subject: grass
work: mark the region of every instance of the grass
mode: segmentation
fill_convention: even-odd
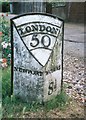
[[[42,110],[48,112],[48,111],[53,109],[58,108],[61,110],[64,110],[66,106],[66,104],[68,101],[68,100],[64,93],[61,93],[61,94],[57,96],[51,100],[45,103],[44,102],[44,106],[43,104],[39,104],[38,102],[32,102],[32,104],[28,103],[25,103],[18,99],[16,99],[13,95],[13,98],[11,98],[7,96],[3,101],[3,116],[5,116],[5,118],[12,117],[17,117],[24,116],[22,115],[26,112],[36,112]]]
[[[2,116],[2,93],[1,95],[2,91],[2,70],[0,68],[0,120]]]
[[[4,97],[12,95],[11,94],[11,68],[9,67],[2,70],[2,96],[4,99]]]
[[[58,108],[62,110],[65,109],[65,105],[66,107],[68,100],[68,96],[64,93],[66,92],[62,92],[57,96],[51,100],[47,102],[43,103],[45,104],[40,104],[37,102],[32,102],[31,104],[29,103],[25,103],[19,99],[14,96],[11,95],[11,97],[10,97],[11,79],[11,74],[10,67],[3,69],[2,72],[2,99],[3,97],[2,104],[2,109],[3,117],[6,118],[10,118],[24,116],[22,115],[26,112],[36,112],[42,110],[47,112],[48,111],[52,109]]]
[[[0,100],[0,120],[2,117],[2,102]]]
[[[62,92],[51,100],[45,103],[45,107],[47,111],[48,109],[48,111],[55,108],[58,108],[62,110],[65,108],[68,102],[68,97],[65,92],[62,91]]]

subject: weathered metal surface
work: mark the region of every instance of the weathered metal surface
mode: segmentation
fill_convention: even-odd
[[[45,101],[51,99],[52,99],[52,97],[58,94],[61,88],[62,72],[62,55],[63,33],[63,21],[59,19],[54,17],[47,14],[41,14],[36,13],[34,14],[29,14],[20,16],[12,19],[12,30],[13,50],[13,66],[12,70],[13,74],[13,94],[21,98],[25,101],[32,101],[36,100],[41,101]]]

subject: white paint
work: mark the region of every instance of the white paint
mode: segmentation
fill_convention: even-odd
[[[22,16],[14,20],[14,21],[16,25],[17,26],[30,22],[37,22],[35,21],[45,22],[45,21],[52,24],[56,25],[60,27],[62,23],[58,18],[56,19],[54,19],[54,18],[50,16],[51,17],[44,15],[28,15],[24,16],[22,18]]]
[[[35,99],[46,101],[52,99],[52,97],[57,95],[61,88],[61,78],[62,66],[61,68],[62,62],[61,64],[62,56],[62,39],[60,35],[61,33],[62,35],[62,21],[61,21],[50,16],[44,15],[25,15],[27,16],[22,16],[13,20],[13,21],[15,24],[17,28],[17,30],[13,25],[13,37],[14,49],[13,47],[14,53],[14,68],[17,68],[12,72],[14,72],[13,75],[14,80],[13,81],[13,87],[14,95],[18,96],[24,100],[29,101],[29,100],[33,101]],[[52,28],[58,29],[57,32],[56,31],[54,35],[53,32],[47,32],[46,30],[41,32],[39,31],[41,30],[28,32],[26,33],[21,35],[20,32],[18,35],[18,28],[17,26],[22,25],[22,27],[20,28],[24,28],[27,26],[22,24],[28,23],[33,24],[35,23],[32,22],[36,22],[35,24],[40,25],[44,25],[47,27],[48,25]],[[24,70],[30,70],[31,72],[31,73],[26,71],[25,73]],[[60,69],[57,70],[57,68],[60,64]],[[33,34],[34,36],[36,33],[36,37],[33,38]],[[21,72],[21,68],[22,70],[24,72]],[[42,72],[41,76],[40,73],[40,72]],[[43,42],[43,38],[44,36],[44,40]],[[48,73],[48,74],[46,73],[47,71]],[[59,25],[59,29],[58,27]],[[49,42],[50,40],[50,44]],[[37,71],[37,75],[36,73]]]
[[[23,40],[30,51],[31,50],[39,47],[43,47],[43,44],[41,42],[41,38],[45,35],[43,34],[38,34],[37,37],[39,40],[39,45],[36,45],[38,46],[33,48],[30,44],[32,42],[34,44],[36,44],[36,41],[31,41],[32,39],[32,35],[27,36],[23,38]],[[49,35],[49,36],[51,39],[51,43],[49,47],[47,48],[52,49],[53,49],[56,39],[55,37]],[[48,44],[48,41],[44,41],[47,42],[44,44]]]
[[[56,96],[59,92],[61,89],[61,70],[58,70],[54,72],[49,74],[50,75],[46,75],[45,78],[44,91],[44,101],[47,101],[53,98],[53,96]],[[54,88],[53,91],[51,91],[51,95],[48,95],[49,90],[49,86],[51,82],[53,82],[55,87],[55,83],[56,85],[56,91]],[[56,83],[55,82],[56,79]]]
[[[48,60],[50,56],[51,52],[50,50],[42,49],[35,49],[37,50],[33,50],[32,52],[35,58],[37,58],[38,61],[44,66]]]
[[[39,42],[39,45],[38,46],[33,48],[30,44],[32,41],[33,44],[36,44],[36,41],[33,42],[32,40],[31,42],[32,37],[32,35],[31,35],[24,37],[23,40],[30,51],[39,62],[40,62],[44,67],[47,62],[50,56],[54,46],[56,39],[55,37],[51,36],[49,36],[51,40],[51,43],[49,47],[47,48],[49,49],[45,49],[42,43],[40,42],[42,41]],[[39,38],[39,40],[41,40],[42,37],[43,36],[45,35],[42,34],[38,34],[37,38]],[[45,45],[48,44],[45,40]],[[48,41],[48,40],[47,39],[47,41]],[[43,48],[40,48],[41,47]],[[50,49],[52,50],[49,50]]]

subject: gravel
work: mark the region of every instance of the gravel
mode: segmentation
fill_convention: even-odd
[[[84,58],[79,58],[72,56],[68,54],[64,56],[63,67],[64,71],[63,69],[63,78],[64,86],[67,86],[64,88],[66,88],[65,90],[68,95],[81,103],[82,103],[83,105],[86,100],[85,95],[85,91],[86,85],[83,83],[85,82],[84,79],[85,81],[84,76]]]

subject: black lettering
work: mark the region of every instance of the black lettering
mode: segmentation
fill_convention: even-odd
[[[47,26],[46,30],[47,32],[51,32],[51,27],[49,26]]]
[[[43,25],[39,25],[40,29],[39,27],[39,31],[44,31],[45,30],[45,26]]]
[[[39,75],[42,76],[43,74],[43,72],[39,72]]]
[[[38,75],[38,71],[34,71],[34,74],[37,75]]]
[[[31,43],[29,44],[33,47],[36,47],[39,43],[39,39],[37,38],[37,34],[34,34],[32,37]],[[34,43],[35,41],[35,45]],[[32,41],[33,41],[33,42],[32,43]]]
[[[19,28],[18,30],[20,35],[24,34],[23,28]]]
[[[57,34],[57,32],[55,28],[53,27],[51,31],[51,33],[56,34]]]
[[[19,68],[19,72],[22,72],[22,68]]]
[[[57,33],[59,30],[57,27],[56,29]]]
[[[43,75],[43,72],[39,71],[32,71],[27,69],[19,68],[14,67],[14,71],[17,71],[30,74],[41,76]]]
[[[18,68],[16,67],[14,67],[14,71],[18,71]]]
[[[25,28],[26,32],[31,32],[31,30],[30,26],[28,26]]]
[[[55,83],[51,82],[49,85],[49,88],[48,95],[51,95],[53,92],[53,84]]]
[[[23,72],[26,73],[27,71],[27,69],[23,69]]]
[[[31,70],[27,70],[28,74],[30,74],[28,73],[32,74],[32,71]]]
[[[30,72],[30,70],[27,70],[28,75]]]
[[[56,92],[57,84],[56,79],[55,80],[54,89]]]
[[[38,31],[38,25],[31,25],[31,26],[32,29],[30,30],[34,31]]]
[[[49,47],[51,43],[51,40],[49,36],[46,35],[42,37],[41,42],[42,43],[44,47]]]
[[[57,34],[59,31],[60,30],[56,27],[50,26],[46,26],[42,24],[37,25],[39,24],[30,24],[32,25],[25,26],[18,28],[18,30],[21,36],[22,35],[33,31],[34,33],[34,31],[41,32],[45,32],[43,31],[47,32],[50,32],[52,34]]]

